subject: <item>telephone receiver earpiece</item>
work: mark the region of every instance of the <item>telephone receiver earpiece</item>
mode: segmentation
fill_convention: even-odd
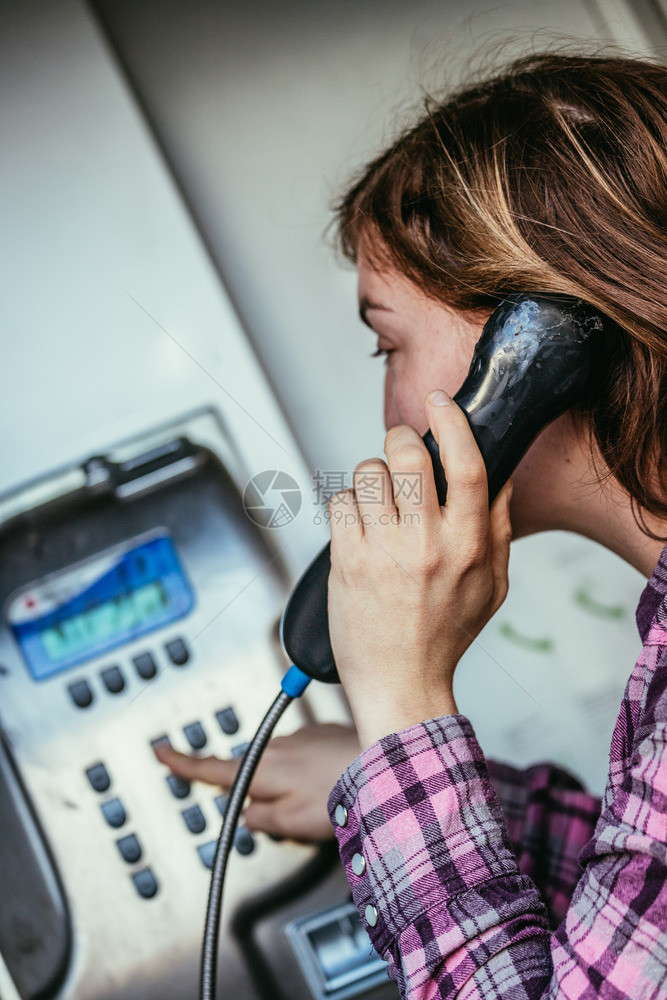
[[[487,467],[489,499],[491,504],[540,430],[584,397],[591,382],[604,324],[603,316],[584,301],[563,296],[516,294],[508,296],[490,315],[477,342],[468,375],[454,398],[466,415]],[[328,630],[327,595],[331,548],[327,544],[300,578],[285,607],[280,628],[283,645],[292,662],[311,678],[330,683],[339,682]],[[435,439],[429,430],[423,438],[432,460],[436,487],[441,506],[446,502],[447,484]]]

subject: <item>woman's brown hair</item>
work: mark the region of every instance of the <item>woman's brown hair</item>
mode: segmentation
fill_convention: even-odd
[[[513,291],[562,293],[586,300],[611,319],[603,367],[588,399],[573,411],[595,440],[610,474],[628,491],[643,532],[658,539],[641,520],[641,508],[661,518],[667,517],[667,497],[663,488],[667,440],[667,68],[649,61],[603,56],[582,57],[547,53],[520,58],[495,77],[452,94],[443,103],[428,98],[421,120],[368,166],[337,205],[338,238],[344,254],[356,263],[362,237],[378,264],[391,264],[434,299],[460,310],[488,310]]]

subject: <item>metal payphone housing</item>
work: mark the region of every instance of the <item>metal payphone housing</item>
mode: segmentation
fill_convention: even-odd
[[[173,779],[153,756],[152,741],[166,737],[179,749],[226,756],[243,752],[288,665],[277,637],[288,584],[273,533],[261,529],[246,515],[240,498],[248,476],[216,412],[203,409],[11,494],[0,500],[0,968],[26,1000],[194,1000],[210,866],[225,804],[219,790]],[[318,849],[240,829],[228,876],[221,939],[219,997],[224,1000],[337,1000],[358,995],[379,1000],[396,995],[393,985],[385,982],[352,907],[343,905],[349,892],[334,843]],[[298,701],[278,728],[288,732],[315,718],[307,700]]]
[[[166,735],[177,748],[226,755],[240,752],[256,726],[259,708],[273,699],[285,663],[277,643],[275,625],[284,601],[286,583],[277,550],[244,513],[239,496],[247,475],[215,414],[206,410],[44,480],[4,500],[0,512],[0,713],[4,746],[0,758],[0,949],[15,983],[25,997],[104,998],[183,1000],[196,994],[198,950],[212,851],[224,802],[211,788],[168,781],[166,771],[153,757],[151,741]],[[77,571],[94,575],[101,556],[112,564],[156,536],[170,540],[192,592],[192,608],[180,617],[69,665],[57,666],[39,680],[33,677],[17,642],[16,615],[23,604],[58,602],[58,594],[76,587]],[[304,864],[313,849],[242,832],[229,878],[227,909]],[[247,973],[230,943],[224,945],[224,997],[253,996]],[[304,719],[305,707],[293,706],[289,729]]]

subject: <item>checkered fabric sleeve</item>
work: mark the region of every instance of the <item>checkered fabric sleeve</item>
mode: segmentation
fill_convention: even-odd
[[[581,799],[581,789],[551,783],[547,771],[535,771],[514,785],[521,825],[507,808],[510,832],[488,767],[468,719],[459,714],[430,720],[386,737],[366,749],[341,776],[329,799],[330,815],[354,899],[376,951],[387,959],[389,976],[397,981],[402,998],[477,1000],[557,998],[561,1000],[667,1000],[667,547],[641,599],[636,618],[644,646],[629,680],[612,740],[608,783],[597,823],[587,840],[598,804]],[[541,846],[556,850],[555,871],[569,871],[550,904],[565,911],[560,925],[553,931],[542,891],[549,880],[519,864],[531,790],[538,782],[547,798],[558,799],[561,828],[549,826]],[[575,879],[569,837],[574,844],[586,841],[578,856],[582,869],[569,906],[564,901]],[[499,792],[507,798],[507,775],[491,767]],[[567,822],[567,802],[574,807],[574,825]],[[537,844],[532,853],[538,865]]]
[[[601,809],[601,799],[585,791],[580,782],[566,771],[547,763],[539,764],[524,770],[490,760],[487,764],[492,784],[498,796],[520,871],[534,880],[546,905],[550,927],[555,928],[564,917],[581,872],[577,856],[593,834]]]

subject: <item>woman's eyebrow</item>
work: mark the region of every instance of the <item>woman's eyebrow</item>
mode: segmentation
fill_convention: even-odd
[[[375,309],[390,312],[394,311],[390,307],[374,301],[365,296],[360,300],[359,309],[359,314],[360,318],[367,326],[371,326],[367,316],[368,311]]]

